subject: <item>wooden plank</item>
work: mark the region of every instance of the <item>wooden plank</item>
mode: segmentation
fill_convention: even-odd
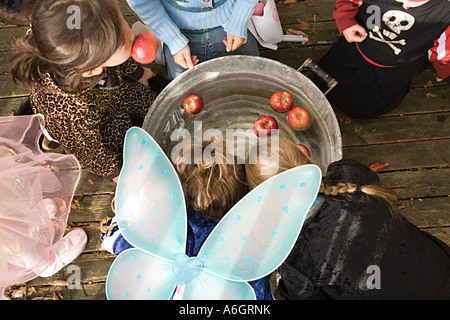
[[[71,264],[80,268],[80,279],[81,283],[106,281],[108,271],[116,256],[105,252],[97,252],[89,254],[82,254],[78,257],[70,264],[66,266],[60,271],[49,277],[43,278],[39,277],[34,279],[29,282],[29,285],[49,285],[52,281],[59,280],[66,280],[71,275],[66,271]]]
[[[334,20],[333,16],[332,16],[335,4],[335,0],[306,0],[288,4],[278,3],[276,4],[277,8],[282,24],[289,24],[296,23],[296,19],[299,19],[310,22],[313,22],[315,16],[316,21],[329,21]]]
[[[384,144],[417,141],[444,139],[450,138],[450,112],[414,115],[399,117],[384,117],[372,119],[356,119],[347,124],[341,121],[340,127],[343,138],[343,143],[344,147],[378,144]]]
[[[446,197],[450,195],[450,168],[446,167],[447,168],[433,169],[426,169],[414,171],[410,170],[405,171],[379,172],[378,175],[382,184],[396,191],[398,194],[399,199],[423,198],[432,197]]]
[[[400,213],[416,226],[420,228],[450,227],[450,197],[440,197],[438,198],[429,198],[406,200],[401,200],[400,204],[405,206],[405,208],[400,210]]]
[[[110,194],[115,193],[116,183],[111,180],[106,179],[100,176],[94,174],[84,169],[82,169],[80,180],[75,193],[76,196],[84,195],[97,194]]]
[[[26,95],[23,95],[25,96],[19,96],[12,98],[6,98],[0,99],[0,116],[10,116],[12,111],[18,111],[20,107],[21,104],[25,102],[28,98],[30,96]]]
[[[343,157],[351,159],[355,159],[368,166],[373,163],[377,162],[382,163],[388,163],[391,165],[385,169],[386,171],[407,170],[414,168],[431,168],[443,166],[447,166],[450,162],[450,148],[448,148],[450,142],[449,138],[444,140],[395,143],[393,144],[348,147],[344,148],[343,153]]]
[[[114,193],[109,195],[83,195],[74,197],[72,204],[71,212],[69,217],[69,221],[78,224],[85,222],[93,223],[97,223],[103,219],[107,216],[112,217],[115,215],[111,208],[111,204],[114,197]]]
[[[442,241],[449,246],[450,246],[450,227],[447,227],[443,228],[437,228],[423,229],[423,231],[428,232],[428,233]]]

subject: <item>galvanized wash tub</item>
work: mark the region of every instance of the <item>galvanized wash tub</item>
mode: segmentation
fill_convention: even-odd
[[[228,129],[245,129],[248,135],[256,135],[251,131],[256,120],[262,115],[272,115],[278,120],[280,137],[290,138],[293,142],[306,145],[310,150],[313,161],[324,171],[329,163],[342,159],[342,145],[340,129],[334,112],[323,93],[318,89],[312,81],[295,69],[276,61],[261,57],[237,56],[231,56],[215,59],[199,64],[192,70],[187,71],[173,81],[165,88],[154,102],[147,115],[142,127],[158,142],[169,157],[174,147],[180,142],[172,140],[171,135],[177,129],[186,128],[194,138],[194,122],[205,130],[210,128],[223,130]],[[273,93],[281,90],[288,91],[295,98],[294,106],[303,106],[309,110],[313,119],[311,127],[305,131],[296,131],[291,128],[286,119],[286,114],[274,112],[270,106],[269,100]],[[204,101],[204,108],[201,113],[194,115],[185,113],[181,108],[181,102],[186,95],[194,93],[200,95]]]

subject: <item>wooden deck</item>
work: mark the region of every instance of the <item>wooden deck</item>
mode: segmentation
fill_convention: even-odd
[[[385,116],[371,120],[356,120],[350,119],[340,111],[336,110],[343,138],[344,157],[356,159],[367,165],[377,162],[390,164],[378,173],[383,183],[397,191],[403,208],[401,212],[414,224],[450,245],[450,167],[450,89],[447,83],[436,83],[431,72],[427,71],[414,79],[411,90],[400,107]],[[115,257],[101,248],[100,241],[99,223],[106,216],[112,217],[111,202],[114,196],[115,184],[84,171],[77,189],[70,216],[70,228],[81,227],[87,232],[89,239],[85,251],[72,263],[80,268],[82,288],[69,290],[64,284],[70,275],[65,268],[49,278],[37,278],[27,283],[10,287],[5,294],[14,299],[59,299],[84,300],[105,299],[105,281],[110,265]],[[310,22],[310,29],[304,31],[310,38],[308,45],[286,42],[281,44],[277,51],[261,50],[262,56],[277,60],[295,68],[299,67],[307,57],[319,60],[336,40],[338,33],[332,15],[334,0],[298,0],[299,2],[277,5],[281,21],[286,28],[298,29],[297,19]],[[29,89],[14,85],[8,73],[8,62],[11,55],[11,43],[15,37],[25,33],[26,28],[0,24],[0,116],[9,116],[27,97]],[[131,23],[137,20],[126,4],[125,0],[118,0],[126,19]],[[161,69],[161,65],[154,68]]]

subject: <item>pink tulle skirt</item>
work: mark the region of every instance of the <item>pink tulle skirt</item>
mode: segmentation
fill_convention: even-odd
[[[59,243],[64,235],[71,203],[80,175],[80,166],[74,156],[68,155],[41,152],[39,145],[39,138],[43,129],[43,118],[39,115],[26,116],[0,117],[0,300],[6,286],[25,282],[35,278],[55,260]]]

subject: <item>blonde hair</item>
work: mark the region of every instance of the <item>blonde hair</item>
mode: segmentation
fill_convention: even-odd
[[[283,138],[279,138],[279,146],[268,145],[268,152],[279,152],[278,170],[271,170],[275,174],[265,175],[261,173],[270,171],[268,166],[276,166],[275,162],[267,161],[264,156],[261,156],[259,152],[252,150],[253,154],[258,154],[256,164],[249,163],[248,157],[245,165],[247,180],[250,188],[254,188],[272,176],[295,167],[313,163],[311,159],[302,152],[292,141]],[[360,186],[353,183],[338,183],[335,185],[330,185],[322,182],[318,193],[328,196],[348,195],[360,191],[367,195],[374,197],[383,201],[388,205],[389,209],[392,213],[397,212],[397,195],[394,191],[376,183]],[[256,148],[260,148],[257,144]]]
[[[216,139],[214,140],[201,142],[189,141],[182,143],[177,158],[174,162],[175,168],[183,184],[187,202],[187,206],[210,218],[217,220],[221,219],[226,212],[246,194],[247,190],[247,185],[245,179],[245,168],[244,164],[238,164],[235,157],[230,156],[226,151],[226,142],[222,139]],[[212,151],[211,156],[216,160],[212,161],[204,161],[203,152],[213,141],[215,145],[221,144],[223,148],[220,152]],[[184,154],[187,149],[189,154]],[[201,150],[201,153],[194,150]]]

